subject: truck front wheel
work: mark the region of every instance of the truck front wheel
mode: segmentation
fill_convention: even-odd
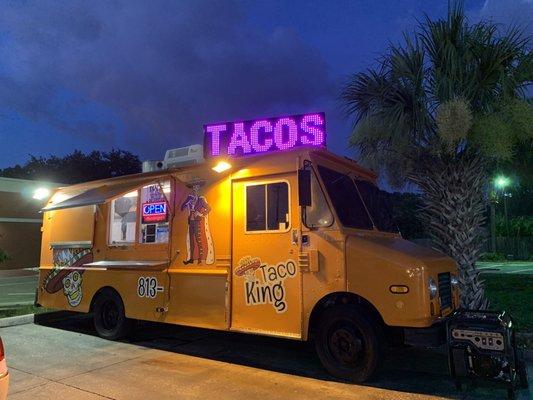
[[[339,305],[325,310],[320,319],[315,344],[317,353],[325,369],[333,376],[340,379],[358,383],[368,380],[376,370],[382,360],[384,343],[382,330],[381,326],[373,322],[360,307],[348,305]]]
[[[100,337],[111,340],[116,340],[125,336],[129,331],[131,327],[131,320],[127,318],[126,319],[124,305],[120,296],[114,290],[108,289],[104,289],[95,300],[94,305],[94,325],[97,332]]]

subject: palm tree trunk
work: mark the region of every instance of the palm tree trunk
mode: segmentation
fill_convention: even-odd
[[[455,259],[459,268],[459,281],[461,292],[461,307],[472,309],[486,309],[489,305],[484,293],[483,283],[480,279],[475,263],[481,252],[484,239],[481,230],[482,225],[485,219],[485,204],[483,198],[483,191],[486,180],[484,162],[481,156],[468,152],[464,152],[451,156],[435,156],[419,161],[421,167],[411,180],[419,186],[423,193],[423,204],[422,216],[427,225],[430,237],[435,247]]]

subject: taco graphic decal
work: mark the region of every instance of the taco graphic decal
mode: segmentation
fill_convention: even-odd
[[[66,249],[53,249],[53,257],[54,267],[44,280],[44,288],[48,293],[52,294],[62,290],[68,302],[71,307],[76,307],[80,304],[83,297],[82,285],[84,269],[83,265],[93,261],[92,249],[72,248]]]
[[[262,262],[260,258],[248,255],[241,258],[234,272],[237,277],[243,278],[245,298],[245,305],[252,306],[263,304],[271,304],[278,314],[286,312],[288,308],[286,292],[285,280],[296,277],[297,269],[295,261],[291,259],[271,265]]]

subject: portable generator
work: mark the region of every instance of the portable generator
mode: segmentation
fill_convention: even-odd
[[[527,369],[522,356],[516,348],[514,324],[511,317],[505,312],[459,310],[450,317],[447,323],[447,332],[448,352],[450,373],[455,382],[457,388],[461,390],[463,379],[492,381],[505,385],[508,391],[508,398],[513,399],[517,387],[527,388]]]

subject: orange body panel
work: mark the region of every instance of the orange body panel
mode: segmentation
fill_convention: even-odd
[[[300,338],[302,330],[301,323],[301,286],[302,276],[298,264],[299,245],[293,239],[293,232],[299,231],[298,205],[296,197],[291,193],[297,189],[296,174],[279,174],[239,180],[233,183],[233,226],[232,313],[232,330],[262,332],[267,334],[288,336]],[[265,232],[246,232],[245,221],[246,221],[245,192],[247,188],[277,183],[287,185],[290,199],[287,222],[279,231]]]
[[[438,298],[430,301],[427,287],[429,277],[435,279],[439,272],[456,272],[456,263],[441,254],[409,243],[396,234],[343,228],[327,199],[335,220],[330,227],[309,229],[303,224],[299,205],[297,173],[304,160],[372,181],[377,177],[353,162],[323,151],[298,150],[233,160],[231,170],[218,174],[211,170],[211,163],[175,170],[116,178],[63,189],[64,193],[79,193],[99,185],[121,185],[129,191],[148,187],[146,182],[153,176],[153,186],[171,182],[168,197],[168,243],[141,243],[141,216],[137,212],[134,242],[110,245],[110,199],[99,205],[44,212],[38,304],[48,307],[88,313],[96,293],[103,287],[115,288],[123,300],[127,316],[131,318],[303,339],[307,339],[310,319],[314,306],[330,294],[348,292],[366,299],[379,313],[386,324],[393,326],[428,327],[452,310],[440,310]],[[282,212],[269,206],[271,197],[286,195],[288,199],[287,211]],[[271,226],[267,216],[257,222],[253,214],[257,207],[264,207],[267,214],[276,212],[277,223]],[[404,294],[391,294],[390,285],[406,285],[410,290]],[[254,191],[265,194],[264,200],[259,196],[254,204],[245,197]],[[250,230],[255,222],[266,224],[266,228],[258,231]],[[138,186],[128,188],[128,182],[140,182]],[[458,295],[454,290],[454,306]]]

